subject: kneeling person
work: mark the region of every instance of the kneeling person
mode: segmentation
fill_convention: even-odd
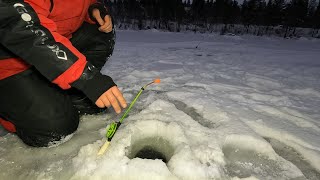
[[[115,33],[110,16],[104,5],[91,0],[77,0],[73,1],[53,0],[49,1],[43,0],[26,0],[24,1],[0,1],[0,30],[1,34],[0,43],[0,124],[10,131],[16,133],[27,145],[38,147],[48,146],[50,142],[59,140],[75,131],[79,123],[79,114],[100,112],[107,107],[112,107],[118,113],[128,105],[111,77],[100,73],[101,68],[112,54],[115,42]]]

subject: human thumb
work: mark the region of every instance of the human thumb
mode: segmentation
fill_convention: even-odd
[[[98,9],[94,9],[92,13],[93,16],[97,21],[100,25],[101,27],[104,23],[104,21],[101,17],[100,12]]]

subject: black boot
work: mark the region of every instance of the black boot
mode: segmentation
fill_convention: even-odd
[[[83,115],[87,114],[91,115],[94,114],[98,114],[102,113],[107,112],[107,108],[100,108],[95,105],[90,99],[85,96],[85,94],[78,90],[73,88],[74,89],[68,90],[69,91],[67,93],[70,97],[74,107],[76,108],[79,113],[79,115]]]

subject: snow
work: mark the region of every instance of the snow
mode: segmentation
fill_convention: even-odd
[[[221,36],[212,34],[173,33],[151,31],[118,31],[116,48],[113,56],[106,64],[102,72],[111,76],[122,90],[128,102],[131,102],[142,86],[157,77],[161,77],[161,84],[147,87],[114,137],[108,150],[104,156],[97,156],[97,152],[105,140],[105,127],[113,121],[117,120],[121,117],[113,112],[108,114],[83,116],[78,131],[73,134],[72,138],[66,137],[61,145],[48,148],[32,148],[25,145],[14,135],[8,134],[0,138],[0,179],[212,179],[320,179],[320,80],[320,42],[304,39],[288,40],[273,38],[246,36]],[[136,153],[147,146],[163,154],[168,161],[137,158]],[[6,134],[0,129],[0,135]]]

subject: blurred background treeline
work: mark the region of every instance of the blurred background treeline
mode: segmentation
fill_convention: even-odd
[[[315,37],[320,38],[320,3],[316,0],[271,0],[267,1],[263,0],[245,0],[241,3],[234,0],[140,0],[105,0],[104,2],[109,8],[114,18],[116,26],[120,29],[133,29],[142,30],[147,29],[171,31],[171,32],[192,31],[196,33],[213,32],[217,32],[221,34],[252,34],[260,36],[265,35],[272,35],[281,36],[286,38],[291,37]]]

